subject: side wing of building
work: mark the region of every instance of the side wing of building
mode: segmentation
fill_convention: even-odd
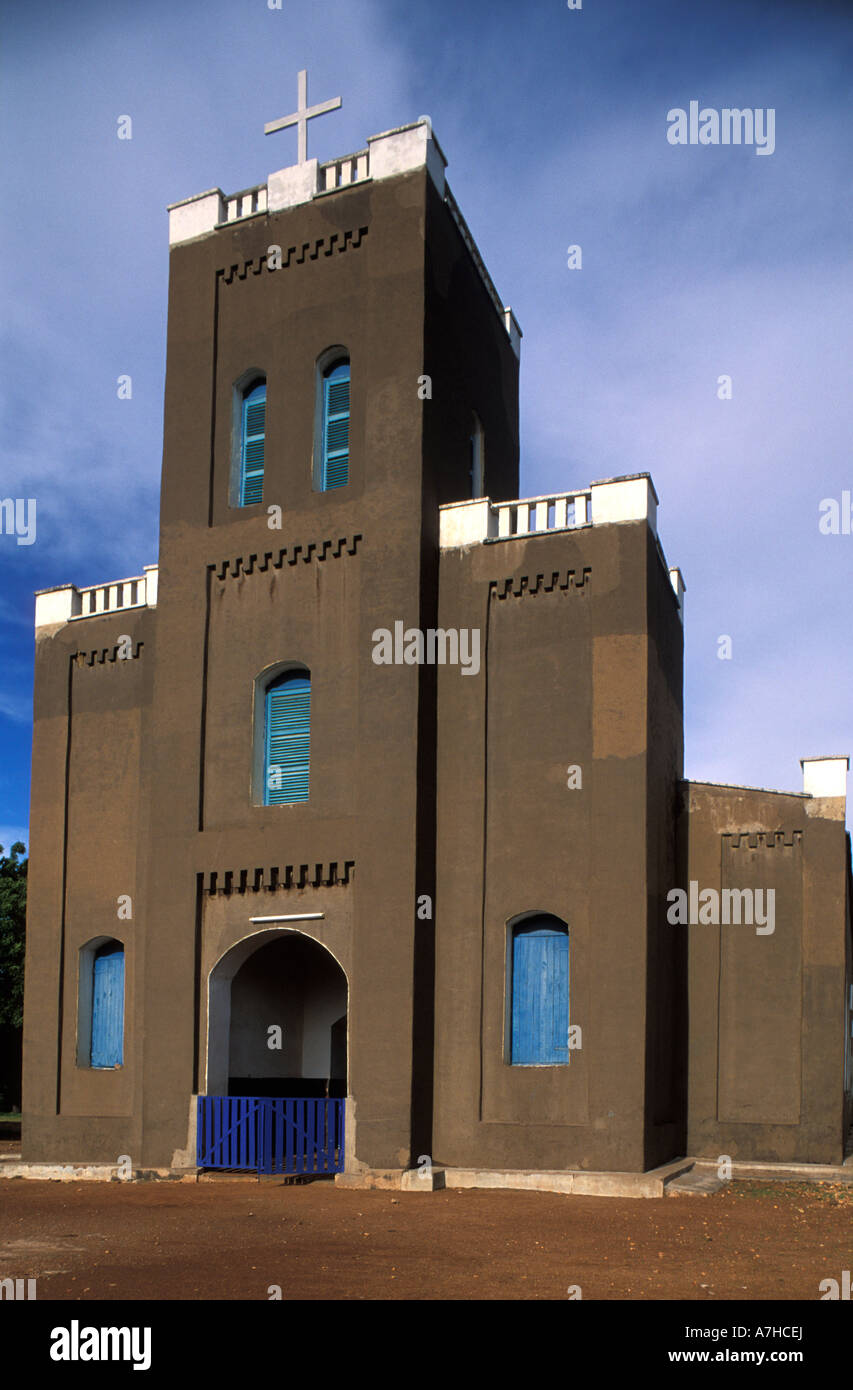
[[[70,585],[37,596],[31,825],[24,1029],[24,1159],[31,1161],[116,1161],[121,1154],[139,1155],[137,1088],[141,1071],[141,1001],[134,989],[143,939],[144,811],[151,733],[150,715],[156,611],[156,568],[103,590],[78,590]]]
[[[850,901],[850,841],[845,829],[845,797],[795,794],[685,782],[681,818],[681,843],[688,922],[670,928],[687,936],[689,1037],[688,1152],[696,1157],[840,1164],[853,1103]]]

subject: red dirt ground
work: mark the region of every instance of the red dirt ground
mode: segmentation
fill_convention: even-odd
[[[514,1191],[350,1192],[323,1181],[287,1186],[278,1179],[209,1182],[73,1183],[13,1179],[0,1182],[0,1277],[36,1277],[38,1300],[150,1299],[267,1300],[269,1285],[280,1285],[282,1299],[319,1300],[566,1300],[569,1285],[580,1285],[583,1300],[764,1299],[820,1300],[819,1282],[852,1267],[853,1189],[829,1185],[734,1183],[718,1194],[657,1199],[617,1199]]]

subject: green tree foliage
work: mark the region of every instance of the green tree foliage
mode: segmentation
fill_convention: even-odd
[[[27,870],[28,861],[24,844],[16,841],[7,857],[0,844],[0,1023],[18,1027],[22,1025],[23,1009]]]

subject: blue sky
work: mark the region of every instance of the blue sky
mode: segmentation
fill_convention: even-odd
[[[367,136],[428,114],[448,159],[448,178],[502,297],[521,321],[522,496],[584,485],[597,478],[649,470],[660,496],[659,531],[670,564],[680,564],[686,578],[686,772],[689,777],[801,790],[800,756],[853,751],[849,620],[853,535],[821,535],[819,502],[853,488],[850,93],[853,6],[829,1],[586,0],[573,12],[563,0],[484,3],[283,0],[281,11],[264,1],[46,0],[0,9],[0,117],[5,170],[1,218],[4,310],[0,327],[0,497],[37,498],[37,542],[27,547],[0,533],[0,844],[26,834],[29,788],[34,590],[69,581],[82,585],[136,574],[156,559],[168,270],[167,204],[211,187],[237,191],[296,161],[295,130],[264,137],[263,125],[295,109],[297,70],[307,67],[311,102],[342,95],[343,109],[310,123],[309,154],[325,160],[364,147]],[[671,146],[666,139],[668,110],[700,106],[774,109],[777,147],[765,157],[749,146]],[[583,270],[567,269],[568,245],[583,246]],[[117,399],[116,379],[131,374],[133,400]],[[117,139],[119,116],[132,116],[133,140]],[[717,399],[717,379],[732,376],[732,400]],[[732,660],[717,659],[720,636],[732,638]]]

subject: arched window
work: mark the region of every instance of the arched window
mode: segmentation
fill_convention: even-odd
[[[515,1065],[544,1065],[567,1064],[569,1060],[569,946],[568,927],[555,917],[540,915],[526,918],[511,930],[509,944],[510,1007],[509,1012],[510,1062]]]
[[[260,503],[263,498],[266,392],[266,381],[257,379],[242,392],[240,406],[239,453],[239,485],[238,489],[239,505],[244,506]]]
[[[266,805],[285,804],[309,800],[310,724],[310,674],[303,668],[287,671],[267,684],[264,697],[264,756],[263,763],[264,795],[263,800]]]
[[[315,447],[316,476],[314,485],[319,490],[326,491],[345,486],[349,480],[350,372],[349,357],[342,353],[336,355],[324,365],[321,358],[318,385],[318,436]]]
[[[89,1055],[89,1064],[95,1068],[110,1068],[123,1064],[124,1006],[124,949],[120,942],[111,939],[85,957],[87,967],[91,969],[91,1033]]]
[[[484,495],[484,434],[482,425],[476,413],[472,417],[472,422],[469,440],[469,457],[470,463],[469,470],[471,481],[471,498],[478,498]]]

